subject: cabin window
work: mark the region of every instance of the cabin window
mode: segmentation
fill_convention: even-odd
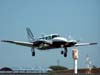
[[[51,40],[53,38],[50,36],[44,38],[47,40]]]

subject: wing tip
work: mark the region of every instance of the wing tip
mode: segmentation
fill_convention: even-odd
[[[95,45],[99,43],[97,43],[90,43],[90,45]]]
[[[1,42],[12,42],[14,41],[6,40],[1,40]]]
[[[0,40],[0,42],[5,42],[7,40]]]

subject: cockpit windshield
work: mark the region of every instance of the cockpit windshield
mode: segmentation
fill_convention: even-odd
[[[52,35],[52,38],[59,37],[59,35],[55,34],[57,35]]]
[[[48,40],[50,40],[56,37],[60,37],[59,36],[58,34],[51,34],[51,35],[46,37],[45,39]]]

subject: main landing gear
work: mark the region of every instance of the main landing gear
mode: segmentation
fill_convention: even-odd
[[[61,54],[63,54],[65,58],[66,56],[67,58],[67,48],[65,46],[64,51],[62,49]]]
[[[31,49],[32,55],[33,56],[35,56],[35,52],[34,48]]]

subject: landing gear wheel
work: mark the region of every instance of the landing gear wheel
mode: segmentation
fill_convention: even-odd
[[[64,54],[64,51],[62,49],[61,54]]]
[[[32,56],[35,56],[35,52],[32,52]]]
[[[64,53],[64,57],[67,57],[67,53]]]
[[[32,56],[35,56],[35,52],[34,48],[31,48]]]

